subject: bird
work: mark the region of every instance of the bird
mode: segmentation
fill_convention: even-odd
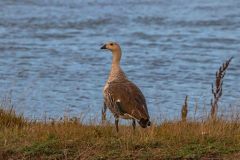
[[[128,119],[132,120],[132,126],[134,131],[136,127],[136,120],[143,129],[151,125],[150,118],[145,98],[143,94],[139,88],[135,84],[129,80],[121,68],[120,64],[122,53],[120,46],[117,42],[106,42],[100,49],[108,50],[112,52],[112,63],[111,68],[108,79],[103,89],[104,101],[102,111],[102,121],[106,120],[106,115],[107,107],[111,111],[115,119],[115,123],[116,131],[119,131],[118,123],[120,118],[124,119]]]

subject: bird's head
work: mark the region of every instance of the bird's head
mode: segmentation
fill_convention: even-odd
[[[121,52],[121,49],[118,43],[114,42],[109,42],[105,44],[100,48],[102,49],[106,49],[111,51],[112,52]]]

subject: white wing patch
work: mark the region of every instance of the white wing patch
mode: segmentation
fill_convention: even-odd
[[[136,118],[131,115],[126,113],[124,115],[120,115],[121,118],[126,119],[134,119]]]

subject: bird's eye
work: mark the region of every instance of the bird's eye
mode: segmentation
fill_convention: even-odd
[[[111,46],[113,46],[113,43],[110,43]]]

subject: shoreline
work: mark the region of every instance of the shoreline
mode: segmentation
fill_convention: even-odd
[[[135,133],[132,129],[131,125],[120,125],[119,133],[116,132],[114,124],[110,123],[103,125],[94,123],[87,125],[78,120],[70,120],[66,119],[62,121],[46,122],[30,122],[24,119],[22,115],[15,114],[14,110],[6,110],[0,109],[0,159],[235,159],[240,158],[240,123],[239,119],[226,120],[218,118],[214,120],[209,119],[199,122],[193,120],[181,121],[183,120],[166,121],[160,124],[154,124],[147,129],[143,129],[137,126]]]

